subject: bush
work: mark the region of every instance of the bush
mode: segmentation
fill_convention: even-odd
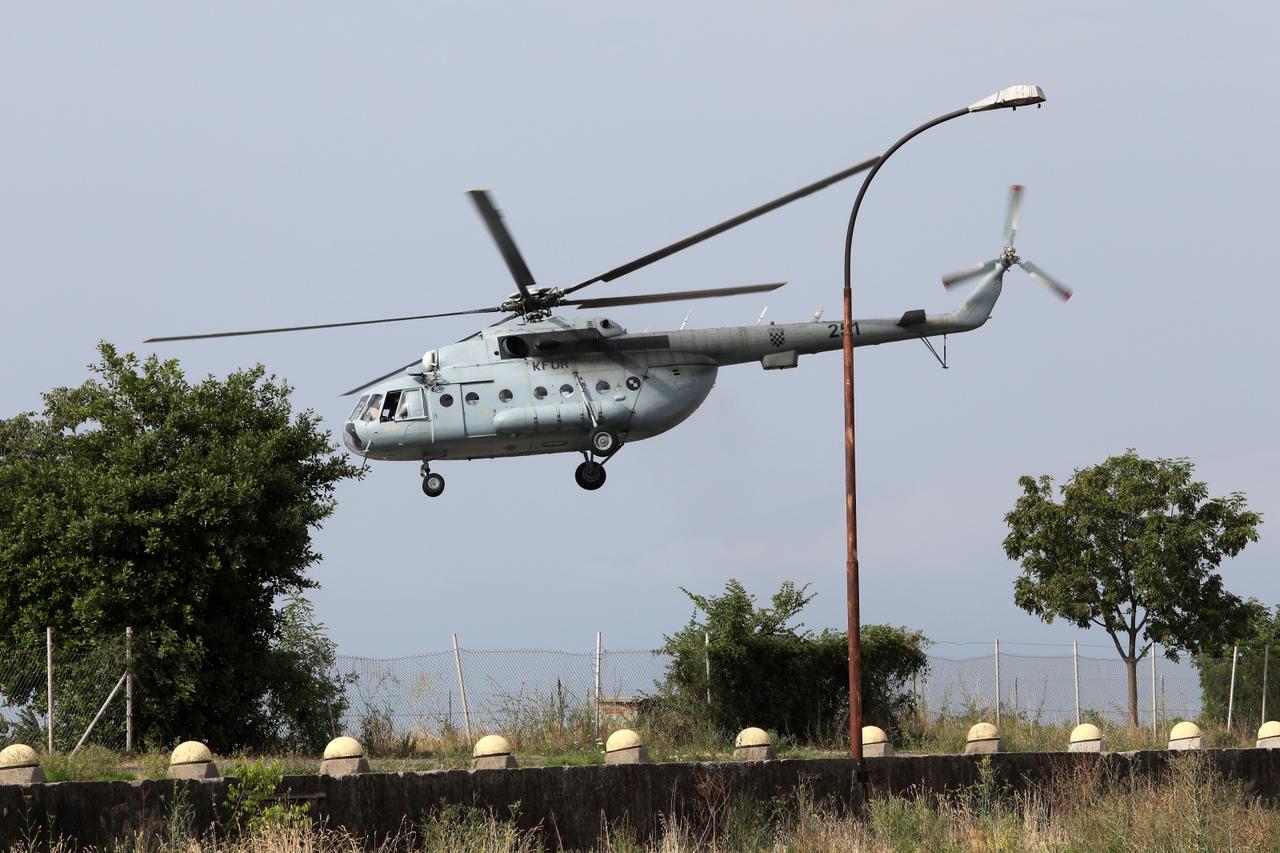
[[[814,596],[788,580],[771,599],[771,607],[755,607],[755,600],[737,580],[729,580],[722,595],[702,596],[682,589],[698,608],[684,629],[665,638],[665,651],[673,657],[661,688],[665,703],[705,703],[710,690],[709,714],[714,725],[723,732],[734,732],[747,725],[764,727],[789,736],[821,741],[838,741],[848,735],[847,634],[826,630],[815,634],[794,620]],[[862,696],[865,721],[896,733],[904,716],[914,711],[914,699],[908,687],[912,677],[925,672],[928,662],[922,647],[928,642],[920,632],[874,624],[862,628]]]

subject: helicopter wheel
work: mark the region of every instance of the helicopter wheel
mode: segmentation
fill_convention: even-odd
[[[597,456],[605,458],[611,457],[620,447],[620,440],[614,431],[606,427],[598,427],[592,433],[590,437],[591,450]]]
[[[437,497],[443,493],[445,486],[445,480],[439,473],[429,472],[423,477],[422,484],[422,489],[425,495],[429,497]]]
[[[597,490],[605,483],[606,475],[604,466],[597,462],[589,460],[580,464],[575,471],[575,480],[580,487],[586,490]]]

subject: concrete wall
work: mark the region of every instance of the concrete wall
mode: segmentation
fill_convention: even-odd
[[[587,847],[595,841],[603,824],[626,825],[645,837],[659,829],[659,815],[704,824],[713,808],[733,796],[766,801],[789,796],[803,786],[819,801],[828,800],[850,805],[860,797],[852,762],[841,759],[824,760],[611,766],[598,765],[510,770],[377,774],[340,778],[313,776],[286,777],[278,793],[288,799],[311,803],[314,816],[374,841],[411,826],[442,803],[489,807],[505,818],[512,803],[520,803],[519,823],[526,828],[540,826],[567,847]],[[164,827],[179,802],[195,834],[216,831],[216,818],[227,789],[227,780],[47,784],[30,786],[0,785],[0,848],[59,835],[81,845],[106,845],[124,835]],[[1060,776],[1098,763],[1115,777],[1158,777],[1177,756],[1164,751],[1122,754],[1010,753],[990,756],[997,784],[1016,791],[1050,783]],[[868,764],[871,795],[937,793],[960,790],[979,782],[980,756],[921,756],[869,759]],[[1280,750],[1209,750],[1201,754],[1225,779],[1241,782],[1250,793],[1272,800],[1280,799]]]

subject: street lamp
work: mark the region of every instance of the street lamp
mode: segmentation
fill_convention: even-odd
[[[857,547],[854,409],[853,332],[851,282],[851,254],[854,229],[859,210],[868,187],[885,162],[906,142],[928,129],[966,114],[1006,108],[1015,109],[1020,106],[1037,105],[1045,101],[1043,90],[1035,85],[1015,85],[1002,90],[969,106],[936,118],[916,128],[894,143],[879,159],[864,179],[852,209],[847,230],[844,253],[843,325],[845,458],[846,464],[847,595],[848,617],[848,668],[850,707],[850,737],[852,757],[857,762],[859,778],[865,783],[861,733],[862,723],[860,639],[859,569]]]

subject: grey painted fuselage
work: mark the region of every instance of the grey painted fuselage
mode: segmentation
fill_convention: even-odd
[[[609,426],[624,443],[663,434],[689,417],[709,395],[720,366],[757,362],[767,369],[795,367],[800,356],[842,348],[842,323],[826,321],[630,334],[607,318],[576,319],[554,316],[532,324],[515,321],[489,328],[470,339],[430,352],[404,375],[367,388],[343,429],[347,448],[369,459],[425,462],[587,451],[589,434],[595,425]],[[1001,291],[1004,268],[998,268],[954,311],[939,315],[910,310],[899,318],[856,320],[852,332],[855,347],[971,331],[985,324]]]

